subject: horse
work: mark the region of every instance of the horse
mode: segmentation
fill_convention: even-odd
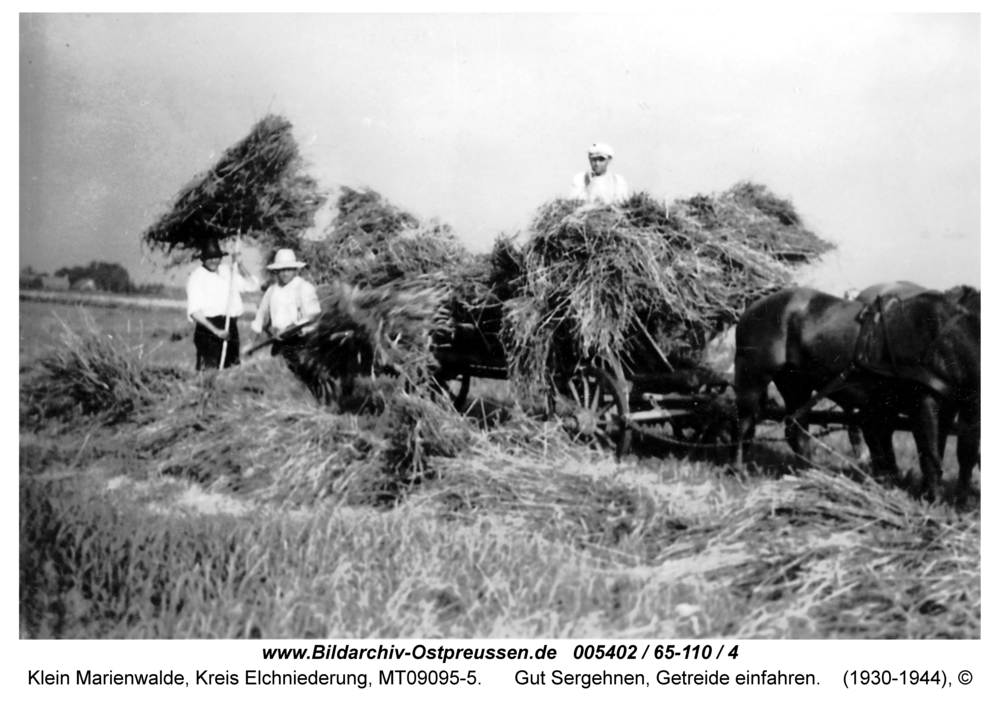
[[[903,299],[881,297],[865,310],[855,358],[858,380],[869,387],[869,413],[875,417],[901,413],[909,417],[920,460],[924,494],[934,502],[940,497],[941,457],[947,437],[957,416],[959,420],[957,451],[959,475],[956,503],[966,503],[971,473],[979,458],[981,396],[980,355],[981,323],[978,292],[966,286],[943,293],[928,291]],[[892,427],[881,426],[881,438],[872,449],[873,462],[896,472],[895,456],[891,445]]]
[[[875,284],[871,285],[849,297],[868,305],[873,304],[880,295],[893,295],[903,300],[928,290],[925,286],[908,281],[895,281]],[[860,464],[869,464],[871,460],[870,454],[862,441],[860,428],[856,425],[848,425],[848,436],[854,454]],[[942,440],[941,453],[943,454],[947,433]],[[845,299],[849,296],[845,292]]]
[[[751,304],[737,322],[734,384],[737,414],[735,434],[738,465],[742,463],[743,446],[755,423],[769,384],[774,383],[786,407],[785,436],[795,455],[808,460],[808,447],[805,432],[793,414],[808,403],[814,392],[823,391],[832,381],[849,372],[860,328],[858,317],[865,304],[852,300],[846,300],[809,288],[789,288],[774,293]],[[844,390],[836,389],[828,396],[847,410],[861,407],[861,399],[854,399]]]
[[[979,317],[937,292],[926,291],[906,300],[888,298],[895,312],[887,317],[866,316],[868,325],[881,324],[882,338],[891,340],[887,352],[906,363],[886,372],[870,354],[867,365],[856,364],[856,353],[862,331],[861,311],[873,309],[856,300],[846,300],[808,288],[791,288],[774,293],[750,305],[737,324],[735,368],[737,463],[742,463],[743,446],[758,417],[760,402],[770,382],[774,382],[786,405],[786,439],[797,456],[808,459],[806,435],[797,415],[808,408],[814,391],[829,398],[848,411],[856,411],[865,439],[872,453],[872,473],[897,477],[898,471],[891,442],[892,433],[900,413],[910,417],[923,473],[923,493],[933,500],[939,499],[941,469],[939,435],[948,429],[947,407],[942,411],[942,401],[953,402],[964,424],[971,428],[959,448],[959,501],[964,502],[971,472],[978,455],[979,391]],[[974,432],[976,456],[970,456]]]
[[[873,305],[879,296],[894,296],[901,300],[907,300],[919,294],[933,290],[909,281],[895,281],[897,282],[875,284],[861,291],[855,298],[867,305]],[[975,457],[974,463],[978,463],[980,437],[977,426],[978,420],[959,418],[959,429],[957,443],[957,453],[966,457]],[[970,313],[980,314],[981,304],[981,293],[976,289],[966,285],[958,285],[943,291],[943,297]],[[938,440],[939,454],[943,457],[948,436],[955,423],[958,410],[954,396],[945,396],[940,411],[941,423]],[[850,432],[850,438],[856,454],[859,455],[860,439],[856,430]]]
[[[963,471],[967,474],[965,482],[976,464],[980,464],[980,446],[981,436],[978,400],[973,406],[975,415],[967,418],[961,414],[961,408],[958,409],[958,425],[956,450],[960,466],[960,480]],[[979,290],[966,285],[959,285],[944,291],[945,298],[953,302],[968,314],[975,316],[977,326],[981,312],[981,294]],[[951,426],[943,430],[940,445],[943,453],[944,444]],[[954,421],[956,412],[952,412],[949,420]],[[977,387],[976,392],[982,392]],[[959,496],[964,500],[965,496]]]

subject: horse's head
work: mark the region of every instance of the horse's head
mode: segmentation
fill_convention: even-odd
[[[979,385],[981,318],[979,312],[979,292],[967,286],[959,286],[944,293],[929,291],[903,303],[888,332],[903,355],[912,350],[912,363],[932,371],[954,388]]]
[[[945,297],[948,301],[956,304],[963,308],[970,313],[980,314],[981,306],[981,292],[976,288],[966,285],[959,285],[945,291]]]

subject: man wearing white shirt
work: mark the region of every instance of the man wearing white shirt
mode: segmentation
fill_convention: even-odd
[[[588,150],[588,157],[591,166],[590,170],[579,173],[574,177],[571,198],[584,200],[587,204],[606,205],[622,204],[628,197],[628,188],[624,178],[620,175],[609,173],[608,168],[614,155],[613,149],[609,145],[602,143],[593,143]]]
[[[239,364],[239,334],[237,322],[244,310],[241,293],[256,290],[259,286],[259,280],[246,269],[236,253],[232,254],[233,265],[222,266],[223,253],[217,241],[211,239],[203,248],[201,255],[202,265],[190,274],[186,285],[188,318],[196,323],[194,338],[196,350],[196,369],[219,369],[224,343],[226,348],[224,368]]]
[[[298,273],[306,264],[297,260],[294,251],[290,249],[281,249],[276,254],[273,263],[266,267],[277,274],[277,282],[271,285],[265,293],[251,327],[259,335],[265,332],[279,339],[272,346],[272,356],[281,353],[288,359],[292,352],[300,347],[304,341],[304,335],[313,329],[316,325],[304,324],[316,319],[321,314],[321,308],[314,285],[300,277]]]

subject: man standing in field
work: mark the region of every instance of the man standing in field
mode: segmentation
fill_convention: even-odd
[[[258,337],[266,330],[270,336],[277,338],[272,347],[272,356],[281,353],[291,364],[295,353],[304,343],[304,336],[316,325],[306,324],[320,316],[321,308],[314,285],[299,276],[299,272],[306,264],[297,260],[294,250],[282,249],[277,251],[273,263],[266,267],[276,273],[277,280],[265,293],[251,327]]]
[[[188,279],[186,288],[188,318],[196,323],[194,338],[196,350],[196,369],[219,369],[225,345],[225,368],[239,364],[239,335],[237,322],[244,310],[241,293],[256,290],[259,286],[259,281],[241,262],[238,253],[232,253],[233,265],[222,266],[223,251],[216,240],[210,240],[203,247],[201,254],[202,265],[192,272]]]
[[[571,198],[584,200],[587,204],[611,205],[623,203],[628,197],[628,189],[625,180],[621,175],[608,173],[608,168],[614,154],[613,149],[609,145],[602,143],[593,143],[588,150],[588,156],[590,164],[590,170],[579,173],[574,177]]]

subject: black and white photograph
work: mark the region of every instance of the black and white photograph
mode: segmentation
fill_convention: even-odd
[[[747,674],[746,684],[786,686],[779,661],[747,660],[750,642],[764,640],[977,640],[982,639],[980,421],[982,15],[975,13],[697,12],[675,13],[24,13],[19,15],[19,641],[31,640],[279,640],[318,640],[307,647],[370,646],[459,641],[473,648],[516,640],[559,647],[559,667],[504,662],[504,692],[562,683],[563,696],[597,684],[663,686],[669,643],[696,648],[692,669]],[[27,686],[104,684],[171,663],[53,669],[35,656]],[[302,683],[275,679],[259,648],[236,672],[174,667],[196,694],[206,683]],[[379,676],[309,661],[296,668],[350,691],[380,686]],[[919,660],[952,682],[960,667]],[[480,671],[476,693],[501,690]],[[399,670],[435,662],[389,662]],[[467,661],[434,668],[474,670]]]

